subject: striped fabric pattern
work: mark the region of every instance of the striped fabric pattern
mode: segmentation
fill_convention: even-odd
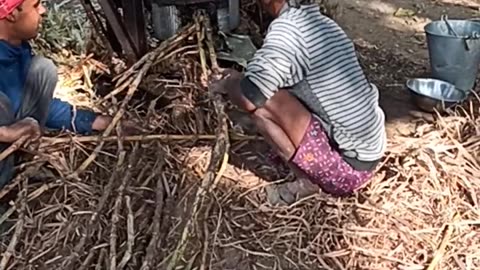
[[[321,14],[317,4],[303,5],[298,8],[289,8],[287,4],[279,16],[271,24],[263,45],[249,62],[245,76],[253,82],[267,98],[271,98],[278,89],[291,88],[302,82],[306,82],[313,93],[304,98],[308,101],[313,95],[317,100],[313,103],[317,105],[309,109],[318,115],[326,125],[332,140],[336,142],[341,150],[349,153],[353,152],[357,159],[363,161],[374,161],[381,158],[386,148],[385,115],[379,105],[379,98],[378,89],[373,85],[369,83],[358,61],[353,42],[348,37],[342,29],[331,19]],[[308,105],[313,102],[304,102]]]

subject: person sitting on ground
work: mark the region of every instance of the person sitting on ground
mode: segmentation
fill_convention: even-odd
[[[100,115],[88,110],[75,110],[72,105],[53,98],[58,78],[56,66],[51,60],[38,56],[33,56],[28,40],[36,37],[41,23],[42,15],[47,11],[39,0],[0,0],[0,135],[0,154],[13,143],[23,137],[28,137],[28,141],[38,140],[44,127],[57,130],[65,129],[84,134],[104,130],[112,121],[112,117]],[[0,188],[7,184],[13,175],[15,156],[11,155],[4,160],[0,161]]]
[[[337,23],[321,13],[318,4],[296,3],[292,0],[262,0],[262,5],[273,18],[262,46],[248,63],[245,74],[229,69],[224,70],[223,78],[214,80],[210,86],[214,91],[227,92],[231,102],[249,113],[258,130],[276,151],[297,173],[298,179],[308,179],[328,193],[342,196],[351,194],[371,179],[373,172],[383,155],[386,148],[385,115],[379,105],[379,93],[375,85],[369,83],[358,61],[353,43]]]

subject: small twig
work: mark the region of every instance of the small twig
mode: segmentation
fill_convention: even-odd
[[[198,48],[198,45],[187,45],[189,46],[181,47],[170,52],[169,53],[169,54],[159,57],[157,59],[154,63],[154,65],[157,65],[161,63],[161,62],[171,58],[179,54],[183,54],[189,51],[193,51]]]
[[[174,216],[176,205],[180,203],[176,199],[177,190],[178,184],[176,184],[172,187],[169,186],[167,178],[165,173],[166,172],[162,173],[164,191],[165,193],[164,203],[162,211],[160,213],[162,214],[161,218],[160,225],[159,239],[163,240],[168,238],[169,232],[170,219],[165,217]],[[163,257],[160,263],[162,265],[168,261],[170,257],[170,254],[163,254],[163,252],[159,254]]]
[[[209,237],[208,222],[208,216],[210,212],[212,205],[211,203],[210,203],[205,211],[204,220],[204,226],[203,224],[204,230],[204,235],[203,252],[201,261],[200,270],[206,270],[207,264],[207,259],[208,251],[209,245],[210,247],[209,241],[210,235]]]
[[[107,253],[107,250],[106,249],[102,249],[100,252],[99,259],[98,257],[96,268],[95,266],[95,270],[100,270],[104,268],[103,265],[103,263]]]
[[[97,104],[101,104],[106,100],[115,96],[126,89],[134,80],[136,78],[132,77],[130,77],[128,78],[118,86],[104,97],[95,103]]]
[[[29,136],[23,136],[9,146],[7,149],[0,153],[0,161],[2,161],[9,156],[14,152],[21,148],[24,143],[28,140]]]
[[[210,214],[211,209],[213,205],[213,202],[209,202],[207,209],[205,210],[204,219],[204,236],[205,238],[204,243],[204,247],[202,257],[202,262],[200,268],[200,270],[206,270],[207,261],[208,250],[210,245],[209,240],[209,234],[207,221]],[[228,164],[229,156],[227,152],[224,155],[222,163],[219,170],[209,191],[210,191],[214,190],[219,181],[223,175],[226,169]]]
[[[37,198],[43,194],[45,192],[53,188],[60,186],[60,184],[56,184],[52,183],[53,184],[44,184],[40,187],[34,191],[27,195],[27,202],[29,202]],[[12,207],[0,217],[0,225],[1,225],[18,209],[14,206],[13,205]],[[30,177],[30,173],[28,177],[27,175],[26,178]]]
[[[220,69],[218,63],[213,41],[213,32],[210,20],[207,15],[204,22],[206,35],[206,43],[208,48],[210,61],[211,62],[212,70],[217,73]]]
[[[117,224],[119,221],[119,216],[122,205],[122,201],[124,192],[128,182],[131,178],[132,171],[131,169],[138,160],[136,160],[136,153],[138,149],[138,143],[132,152],[134,153],[130,156],[128,165],[124,171],[125,175],[123,176],[121,184],[118,189],[118,194],[116,198],[111,219],[110,242],[110,255],[109,259],[110,263],[110,270],[115,270],[117,266],[116,259],[117,261],[117,251],[116,247],[118,234],[117,233]]]
[[[454,224],[449,224],[443,237],[442,241],[435,254],[427,270],[434,270],[443,257],[445,252],[446,247],[448,244],[450,240],[454,230]],[[461,216],[457,213],[456,213],[453,219],[453,223],[455,223],[460,217]]]
[[[160,173],[163,168],[163,160],[159,158],[159,164],[158,164],[154,174],[158,176],[156,190],[156,202],[154,215],[153,219],[151,239],[147,248],[147,252],[141,268],[141,270],[149,270],[154,269],[153,265],[155,256],[157,249],[160,232],[160,228],[162,223],[162,213],[164,206],[165,193],[165,189],[162,177]]]
[[[225,143],[223,157],[222,162],[219,169],[217,174],[214,179],[208,191],[209,192],[215,189],[218,183],[222,177],[227,167],[229,158],[228,151],[230,147],[228,135],[228,126],[226,122],[227,118],[224,111],[224,104],[221,100],[219,95],[211,93],[213,96],[213,102],[218,116],[220,121],[219,132],[221,135],[219,139]],[[209,244],[209,236],[208,227],[206,223],[204,226],[205,241],[204,242],[204,251],[202,255],[202,262],[200,270],[206,270],[207,260],[207,256]],[[205,211],[204,219],[205,224],[209,216],[210,212],[213,202],[210,203]]]
[[[26,177],[31,177],[29,176],[33,175],[38,172],[38,170],[47,162],[43,161],[42,162],[30,167],[27,167],[27,169],[16,176],[11,182],[11,183],[1,189],[0,190],[0,199],[1,199],[10,192],[18,185],[20,181]]]
[[[135,241],[135,237],[134,218],[133,211],[131,205],[131,199],[129,195],[125,196],[125,204],[128,212],[127,217],[127,249],[121,261],[118,266],[119,269],[124,269],[124,268],[132,257],[133,248]]]
[[[98,216],[105,206],[110,195],[112,193],[114,181],[117,180],[120,175],[122,170],[121,169],[125,160],[126,153],[127,152],[122,150],[124,149],[119,149],[119,156],[114,173],[112,174],[106,187],[101,198],[100,199],[95,212],[90,221],[88,222],[92,224],[97,220]]]
[[[80,267],[79,270],[85,270],[91,263],[94,258],[96,249],[92,248],[88,254],[86,258]]]
[[[90,267],[91,265],[91,263],[94,258],[95,254],[98,249],[94,248],[90,248],[90,250],[86,258],[82,263],[78,269],[79,270],[84,270]],[[102,248],[99,257],[101,257],[102,261],[101,259],[102,263],[107,255],[106,254],[107,252],[105,248]],[[100,237],[99,239],[97,239],[94,245],[95,246],[99,245],[102,240]],[[100,234],[104,235],[105,234],[100,233]]]
[[[0,270],[4,270],[6,269],[10,259],[15,252],[16,246],[23,231],[25,212],[27,201],[27,196],[28,178],[24,176],[23,183],[23,187],[20,193],[19,201],[20,203],[19,216],[15,226],[15,230],[6,251],[3,253],[1,262],[0,263]]]
[[[156,134],[154,135],[138,135],[121,137],[121,139],[126,142],[129,141],[147,141],[151,140],[168,141],[178,141],[187,140],[191,141],[204,140],[216,140],[218,135],[186,135]],[[102,136],[76,136],[69,138],[52,138],[46,137],[42,138],[42,143],[40,146],[41,148],[50,147],[57,144],[77,143],[100,142],[106,142],[117,141],[120,137],[116,136],[100,137]],[[259,136],[244,135],[232,133],[228,135],[233,141],[263,140],[263,137]]]
[[[202,79],[206,80],[208,76],[208,71],[207,67],[206,58],[203,46],[204,34],[204,28],[203,28],[201,23],[203,20],[203,16],[201,15],[199,16],[195,16],[194,20],[195,20],[196,33],[197,37],[197,41],[199,52],[200,61],[202,70],[202,74],[203,78]]]

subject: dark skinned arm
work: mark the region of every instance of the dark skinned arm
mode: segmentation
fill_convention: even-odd
[[[241,86],[241,82],[244,77],[242,74],[237,74],[225,80],[223,86],[231,102],[235,105],[251,114],[253,120],[259,131],[272,146],[276,149],[278,154],[286,161],[290,160],[294,153],[297,145],[292,140],[286,132],[281,114],[280,112],[284,109],[289,109],[292,105],[291,99],[285,90],[280,91],[270,99],[265,102],[264,106],[258,107],[251,102],[242,92]],[[295,138],[298,145],[298,138]],[[307,116],[309,115],[307,111]]]
[[[7,126],[0,126],[0,143],[12,143],[25,136],[28,136],[30,140],[34,141],[39,139],[41,135],[41,131],[40,127],[35,119],[31,118],[25,118],[11,125]]]
[[[243,74],[239,74],[232,76],[229,78],[225,79],[225,85],[223,86],[231,102],[235,105],[241,109],[246,111],[250,113],[254,113],[257,108],[254,104],[243,95],[241,88],[240,81],[244,78]]]

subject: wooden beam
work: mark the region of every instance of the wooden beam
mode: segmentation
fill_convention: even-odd
[[[122,19],[115,8],[113,3],[108,0],[99,0],[99,3],[104,13],[108,23],[115,35],[122,48],[124,55],[130,63],[135,62],[137,58],[137,54],[132,41],[128,34],[126,30]]]
[[[147,50],[146,31],[145,19],[144,14],[144,4],[143,0],[122,0],[123,19],[126,30],[135,47],[137,57],[141,57],[145,54]]]

